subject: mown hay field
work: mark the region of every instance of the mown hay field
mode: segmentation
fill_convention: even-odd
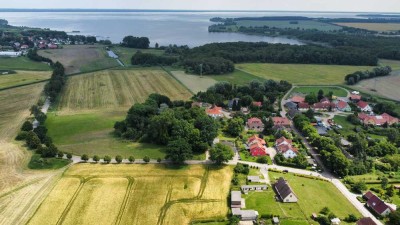
[[[237,64],[236,67],[238,69],[262,78],[266,79],[281,80],[285,80],[293,84],[300,85],[321,85],[344,84],[344,77],[348,74],[358,71],[370,70],[375,67],[367,66],[352,66],[330,65],[301,64],[284,64],[262,63],[247,63],[245,64]]]
[[[51,49],[42,50],[38,51],[38,54],[44,57],[49,58],[54,62],[58,61],[64,65],[67,74],[77,73],[82,72],[86,72],[115,67],[119,66],[118,62],[114,59],[109,57],[103,46],[99,45],[66,45],[61,49],[57,49],[49,50]]]
[[[187,100],[191,97],[191,93],[184,87],[165,72],[161,70],[107,70],[70,77],[63,93],[60,99],[59,111],[70,111],[93,110],[99,109],[103,110],[114,110],[118,109],[126,111],[134,104],[144,102],[150,94],[157,93],[165,95],[169,97],[173,100]]]
[[[58,183],[43,202],[31,219],[28,224],[88,224],[188,224],[192,221],[203,219],[225,218],[228,211],[227,200],[232,172],[232,168],[227,166],[218,168],[212,166],[194,165],[177,168],[172,166],[151,164],[147,165],[109,165],[77,164],[68,169]]]
[[[336,23],[337,25],[351,27],[368,30],[381,32],[390,31],[399,31],[400,29],[400,23]]]
[[[195,94],[201,91],[205,91],[210,87],[217,83],[217,81],[208,76],[204,76],[202,77],[198,75],[187,74],[183,71],[171,71],[171,74],[185,86],[193,93]]]
[[[0,58],[0,70],[19,70],[40,71],[50,71],[51,69],[49,65],[45,63],[33,61],[26,57],[17,57],[15,58]]]
[[[16,71],[16,73],[12,74],[4,75],[0,75],[0,89],[5,88],[17,86],[45,80],[50,78],[51,74],[51,72],[37,71]]]
[[[392,99],[398,101],[400,101],[400,91],[399,87],[400,81],[400,71],[394,71],[391,76],[379,77],[372,79],[363,80],[350,88],[352,88],[374,95],[379,95],[386,98]]]

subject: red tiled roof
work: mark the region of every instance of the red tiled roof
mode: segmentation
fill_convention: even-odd
[[[381,115],[373,115],[375,116],[368,115],[364,113],[360,113],[358,116],[359,119],[365,124],[378,125],[382,125],[386,123],[390,125],[394,124],[399,122],[399,119],[391,116],[390,115],[385,113]]]
[[[263,145],[267,144],[266,143],[264,139],[260,138],[256,135],[251,136],[248,140],[248,144],[252,144],[254,142],[258,142],[262,144]]]
[[[289,119],[281,117],[274,117],[272,119],[275,127],[276,126],[290,126],[290,122]]]
[[[333,108],[336,106],[334,103],[315,103],[313,106],[314,109],[324,109],[328,110],[330,107]]]
[[[321,99],[320,102],[320,103],[324,103],[325,102],[330,103],[330,100],[327,98],[325,97]]]
[[[367,202],[367,205],[377,213],[380,215],[385,211],[388,209],[393,210],[390,207],[379,198],[375,195],[372,195]]]
[[[337,104],[337,107],[341,109],[343,109],[347,107],[348,105],[348,103],[343,101],[339,101]]]
[[[375,195],[370,191],[369,191],[367,192],[363,195],[363,198],[367,199],[367,200],[371,198],[371,197]]]
[[[209,115],[221,115],[222,113],[222,108],[220,107],[214,106],[214,107],[207,109],[206,108],[206,113]]]
[[[266,149],[265,149],[264,145],[263,145],[259,142],[254,142],[253,144],[249,146],[251,155],[254,156],[260,156],[267,155]]]
[[[305,98],[300,96],[293,96],[291,99],[291,101],[296,103],[300,103],[305,101]]]
[[[253,104],[252,102],[253,106],[262,107],[262,102],[253,102]]]
[[[378,225],[369,217],[366,217],[362,218],[356,222],[356,225]]]
[[[361,95],[359,95],[351,94],[350,97],[351,100],[361,100],[362,96],[361,98]]]
[[[261,119],[254,117],[249,119],[248,119],[247,123],[250,124],[254,123],[259,124],[261,123],[262,125],[262,123]]]
[[[287,142],[289,144],[293,143],[292,142],[292,140],[288,139],[286,139],[283,135],[282,137],[278,139],[275,141],[276,145],[279,145],[285,142]]]
[[[357,106],[361,108],[362,109],[363,109],[368,106],[368,103],[363,101],[359,101],[357,104]]]
[[[307,103],[303,102],[304,103],[299,103],[298,106],[299,109],[309,109],[310,107],[311,106]]]

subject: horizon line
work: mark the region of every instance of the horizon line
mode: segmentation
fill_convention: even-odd
[[[252,9],[246,10],[236,10],[224,9],[220,10],[204,9],[148,9],[130,9],[108,8],[0,8],[1,12],[42,12],[71,12],[75,11],[84,12],[106,11],[111,12],[167,12],[291,12],[314,13],[363,13],[386,14],[400,14],[399,12],[389,12],[367,11],[328,11],[302,10],[298,11],[294,10],[250,10]]]

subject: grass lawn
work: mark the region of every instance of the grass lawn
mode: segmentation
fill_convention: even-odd
[[[292,93],[301,93],[306,94],[313,93],[318,94],[319,89],[324,91],[324,94],[327,94],[332,91],[334,96],[341,97],[345,97],[347,96],[347,92],[342,88],[336,87],[327,87],[319,86],[321,87],[315,86],[317,87],[310,87],[308,86],[304,87],[297,87],[293,89]]]
[[[113,46],[111,49],[113,52],[117,54],[119,58],[125,65],[126,66],[131,66],[131,59],[134,54],[138,51],[140,51],[144,53],[149,53],[157,55],[161,55],[164,54],[164,50],[157,49],[151,48],[153,49],[140,49],[130,48],[118,46]]]
[[[205,91],[210,87],[216,84],[218,82],[209,76],[205,76],[201,77],[198,75],[187,74],[183,71],[170,71],[171,75],[183,85],[193,93],[197,94],[197,93],[201,91]]]
[[[71,162],[70,161],[66,159],[52,158],[41,158],[41,156],[37,154],[33,154],[30,161],[28,164],[28,168],[30,169],[34,169],[38,170],[43,169],[58,169],[63,167],[69,164]]]
[[[339,26],[321,22],[309,20],[305,21],[299,20],[301,21],[295,21],[298,23],[293,25],[292,20],[282,21],[272,20],[268,21],[254,20],[241,20],[237,21],[237,27],[243,26],[248,27],[252,26],[253,27],[261,27],[265,26],[281,28],[285,28],[298,29],[296,28],[305,29],[315,29],[323,31],[329,31],[339,30],[343,29]]]
[[[43,71],[47,71],[51,70],[50,66],[49,66],[45,63],[37,62],[33,61],[26,57],[19,57],[15,58],[0,58],[0,69],[9,70],[24,70]]]
[[[262,63],[248,63],[244,64],[237,64],[236,67],[238,69],[262,78],[266,79],[281,80],[285,80],[293,84],[300,85],[325,85],[344,84],[344,77],[348,74],[358,71],[370,70],[375,67],[367,66],[352,66],[330,65],[302,64],[284,64]]]
[[[16,71],[16,73],[7,75],[0,75],[0,89],[3,88],[11,87],[20,85],[27,84],[34,82],[45,80],[50,78],[51,74],[50,72],[38,71]]]
[[[94,113],[69,115],[56,115],[56,113],[50,113],[46,121],[46,125],[48,129],[48,133],[60,150],[63,151],[79,155],[86,154],[92,156],[96,154],[100,156],[109,155],[113,157],[116,155],[121,155],[126,158],[132,155],[136,158],[143,158],[145,155],[156,160],[158,157],[165,158],[165,151],[164,147],[151,144],[141,143],[136,143],[116,138],[112,135],[113,126],[116,121],[123,120],[124,116],[124,112],[98,112]]]
[[[252,81],[255,80],[257,80],[264,81],[265,79],[255,76],[249,73],[245,72],[241,70],[235,70],[233,73],[220,75],[207,75],[207,77],[210,77],[219,82],[226,81],[235,84],[247,84]]]
[[[315,180],[313,179],[295,176],[289,173],[287,174],[272,172],[270,170],[269,174],[272,182],[276,179],[280,177],[287,179],[290,185],[299,199],[298,203],[297,203],[303,214],[303,218],[309,218],[312,213],[319,213],[322,208],[326,206],[337,216],[342,220],[350,214],[353,214],[359,217],[361,216],[357,210],[339,191],[334,185],[329,182],[325,181]]]
[[[239,154],[240,156],[242,161],[255,162],[257,162],[257,159],[260,157],[254,157],[245,153],[245,152],[240,151]],[[270,157],[268,156],[266,156],[266,157],[268,161],[268,165],[271,165],[272,163],[272,161]]]

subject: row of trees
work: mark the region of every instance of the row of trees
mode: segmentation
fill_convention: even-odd
[[[157,94],[151,94],[144,104],[136,104],[129,109],[127,117],[122,121],[115,123],[115,134],[120,137],[134,141],[139,141],[167,146],[167,158],[175,162],[180,163],[192,157],[193,152],[198,153],[204,153],[212,143],[218,132],[218,123],[210,117],[206,115],[204,110],[200,108],[186,108],[181,106],[177,106],[171,102],[169,98],[165,96]]]
[[[41,62],[46,62],[51,64],[53,63],[51,59],[44,57],[41,56],[37,54],[37,50],[36,48],[34,49],[30,49],[27,54],[27,57],[32,60],[34,61]]]
[[[371,71],[357,71],[351,74],[346,75],[345,77],[345,81],[346,81],[348,85],[352,85],[356,84],[360,81],[365,79],[369,79],[377,77],[386,76],[391,75],[389,74],[393,71],[392,70],[390,66],[382,66],[384,67],[379,67],[375,68]]]
[[[190,73],[208,75],[213,74],[217,75],[219,74],[223,74],[232,73],[233,72],[235,68],[233,62],[230,60],[225,59],[222,57],[214,57],[204,56],[206,57],[201,57],[187,58],[183,61],[183,65],[185,68],[186,72]]]
[[[138,51],[132,56],[131,60],[131,64],[133,65],[152,66],[162,65],[162,66],[174,64],[178,62],[178,58],[176,57],[160,55],[157,55],[149,53],[144,53],[140,51]]]
[[[147,49],[149,48],[150,42],[148,37],[141,37],[127,36],[125,37],[124,37],[122,42],[121,44],[122,46],[132,48]]]
[[[310,142],[313,146],[318,148],[320,154],[325,166],[326,166],[333,172],[339,176],[347,176],[350,172],[350,167],[351,163],[337,146],[335,146],[333,141],[331,138],[325,137],[320,136],[315,128],[311,125],[310,121],[306,116],[302,115],[297,115],[293,120],[295,127],[307,137],[309,137]]]

